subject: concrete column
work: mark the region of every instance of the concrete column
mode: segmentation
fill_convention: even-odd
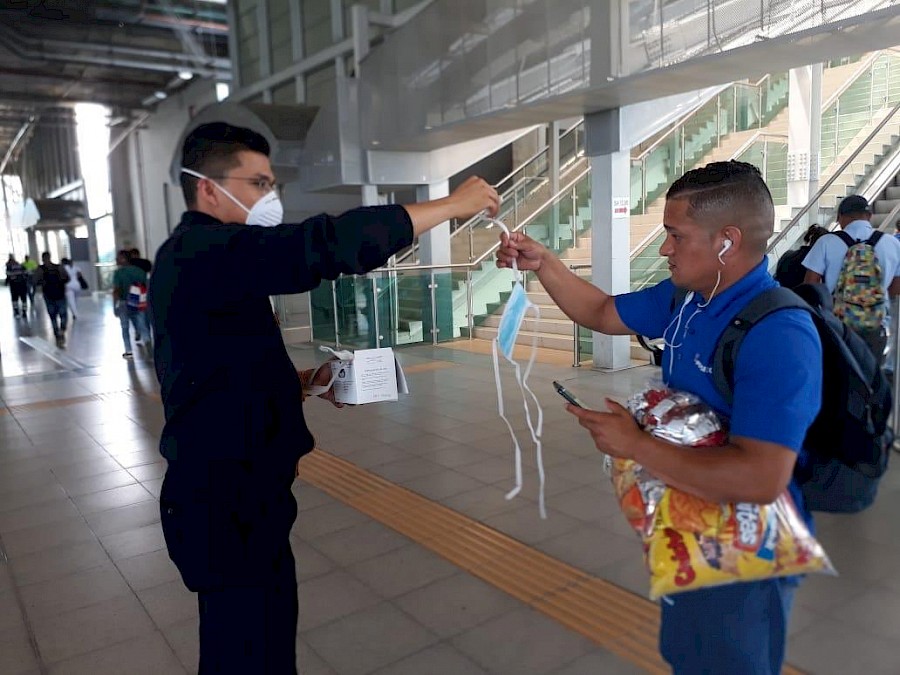
[[[615,109],[585,116],[586,150],[591,164],[592,243],[592,282],[607,293],[614,295],[630,292],[630,149],[623,140],[620,110]],[[615,370],[630,367],[630,336],[610,336],[593,333],[593,363],[595,369]]]
[[[361,185],[361,194],[362,206],[375,206],[381,204],[377,186],[373,185]]]
[[[433,343],[452,339],[454,335],[453,326],[452,302],[453,281],[451,271],[447,270],[425,270],[419,279],[420,285],[423,334],[427,342],[430,336]],[[419,238],[419,256],[421,265],[451,264],[450,223],[445,221]],[[449,181],[436,183],[417,187],[416,201],[434,200],[447,196],[449,192]],[[434,298],[432,311],[431,297]],[[429,288],[433,280],[434,288]]]
[[[810,108],[812,112],[809,131],[810,139],[809,162],[809,200],[813,198],[820,188],[819,182],[820,174],[822,106],[822,93],[823,63],[810,65],[811,73],[811,79]],[[818,220],[818,202],[810,210],[811,218]]]
[[[450,237],[450,226],[449,221],[440,224],[419,238],[420,250],[420,263],[426,265],[450,264],[451,260]],[[443,181],[433,184],[417,186],[416,193],[417,201],[427,201],[442,198],[449,195],[449,181]]]
[[[549,178],[550,182],[550,195],[556,195],[560,190],[560,149],[559,142],[561,127],[560,121],[553,121],[547,126],[548,142]],[[552,212],[549,223],[548,241],[552,243],[559,242],[561,225],[560,220],[560,206],[558,200],[552,207]],[[573,247],[578,243],[573,241]]]
[[[40,256],[43,251],[39,250],[36,230],[35,226],[27,229],[29,255],[34,260],[40,262]]]
[[[821,123],[821,89],[822,65],[813,65],[790,69],[789,78],[788,167],[788,205],[793,208],[801,208],[807,204],[818,188],[818,163]],[[810,222],[810,217],[817,218],[817,211],[813,210],[804,218],[804,226]]]

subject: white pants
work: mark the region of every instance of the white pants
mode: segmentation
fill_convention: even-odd
[[[65,292],[68,308],[73,318],[77,318],[77,312],[75,300],[76,296],[76,290],[71,288],[66,287]]]

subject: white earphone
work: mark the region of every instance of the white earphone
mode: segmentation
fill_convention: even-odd
[[[717,257],[720,263],[724,265],[724,261],[722,259],[723,255],[733,246],[733,241],[730,239],[724,239],[722,247]]]

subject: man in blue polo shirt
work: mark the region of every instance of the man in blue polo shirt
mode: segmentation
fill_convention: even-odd
[[[685,174],[668,189],[664,218],[667,237],[659,252],[668,259],[671,278],[647,290],[613,297],[579,278],[540,244],[519,233],[503,238],[497,265],[509,267],[514,257],[520,269],[534,270],[547,291],[572,320],[606,334],[638,334],[666,340],[663,379],[673,388],[693,392],[731,421],[728,445],[687,451],[642,432],[624,407],[608,399],[608,413],[567,407],[589,431],[598,449],[614,456],[636,460],[668,484],[711,501],[771,503],[788,487],[805,517],[810,520],[792,473],[808,428],[818,412],[822,383],[821,344],[810,317],[802,310],[783,310],[767,316],[746,336],[736,361],[733,405],[729,406],[716,391],[712,376],[712,354],[724,327],[753,297],[777,284],[767,271],[766,244],[773,230],[774,212],[771,196],[756,167],[734,161],[713,163]],[[727,673],[731,675],[778,675],[783,661],[788,620],[797,578],[783,578],[680,593],[662,604],[660,651],[676,673]],[[676,286],[689,291],[683,302],[673,308]]]

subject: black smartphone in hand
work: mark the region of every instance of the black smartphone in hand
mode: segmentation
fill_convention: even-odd
[[[557,392],[559,394],[567,401],[571,404],[578,407],[585,408],[584,404],[578,400],[578,398],[557,381],[553,381],[553,385]]]

